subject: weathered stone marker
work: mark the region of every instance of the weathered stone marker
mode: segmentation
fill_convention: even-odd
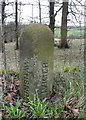
[[[38,24],[30,24],[25,30],[22,34],[22,35],[20,39],[20,92],[23,97],[27,97],[28,96],[33,99],[34,95],[35,94],[37,93],[39,97],[45,97],[51,94],[52,89],[52,85],[53,81],[52,82],[53,70],[53,59],[54,41],[54,37],[52,32],[46,25]]]

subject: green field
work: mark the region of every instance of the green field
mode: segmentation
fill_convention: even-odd
[[[84,33],[84,29],[82,28],[68,28],[68,34],[67,34],[69,38],[80,38],[80,35],[83,39]],[[60,28],[55,28],[55,38],[60,38]]]

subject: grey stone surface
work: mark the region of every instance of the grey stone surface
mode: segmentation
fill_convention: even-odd
[[[52,88],[53,66],[53,58],[54,42],[54,38],[53,34],[50,29],[46,26],[41,24],[30,24],[24,31],[20,39],[20,80],[21,78],[20,85],[20,92],[23,97],[27,97],[28,96],[32,98],[34,97],[34,94],[38,94],[39,97],[45,97],[51,94]]]

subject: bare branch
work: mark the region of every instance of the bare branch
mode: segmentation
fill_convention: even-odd
[[[75,0],[82,6],[83,5],[82,2],[82,0]]]
[[[56,16],[58,12],[62,9],[63,5],[56,11],[55,15],[54,13],[54,18]]]
[[[6,18],[10,16],[14,15],[14,13],[10,13],[12,14],[5,15],[5,19]]]
[[[80,23],[78,22],[80,21],[78,21],[76,16],[73,11],[69,12],[75,17],[76,22]]]
[[[6,6],[10,5],[9,4],[13,5],[14,3],[15,2],[13,2],[6,3]]]

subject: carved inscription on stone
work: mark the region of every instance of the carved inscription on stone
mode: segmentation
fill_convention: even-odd
[[[25,96],[28,96],[29,90],[29,63],[28,59],[25,59],[24,64],[23,72],[24,78],[23,77],[24,85],[24,90]],[[27,90],[27,88],[28,88],[28,89]]]
[[[42,74],[41,87],[41,94],[43,94],[44,92],[44,95],[47,91],[47,87],[48,75],[48,63],[42,63]]]
[[[23,77],[24,85],[24,90],[25,96],[29,96],[29,93],[31,89],[31,86],[32,86],[34,90],[34,94],[36,93],[36,90],[38,90],[38,92],[39,96],[43,96],[42,95],[47,93],[47,89],[48,83],[47,82],[49,78],[48,77],[49,72],[48,63],[43,62],[45,63],[43,63],[39,61],[38,62],[36,58],[32,58],[30,59],[25,59],[23,70],[24,79]],[[34,89],[34,86],[31,85],[34,85],[37,87]],[[40,66],[39,64],[40,62]],[[41,70],[40,68],[41,66]]]

